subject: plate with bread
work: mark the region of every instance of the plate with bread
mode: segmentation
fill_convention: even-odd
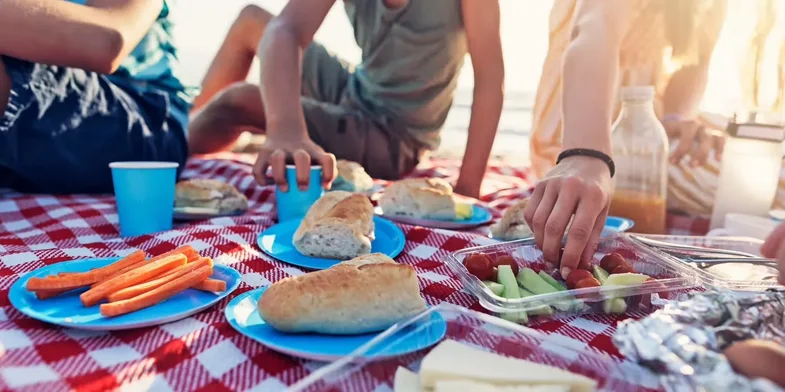
[[[14,283],[9,292],[9,300],[18,311],[32,318],[48,323],[71,328],[90,330],[119,330],[152,326],[175,321],[195,314],[219,302],[239,286],[241,279],[239,273],[232,268],[216,264],[209,258],[202,257],[191,247],[187,245],[148,259],[144,251],[137,250],[122,258],[90,259],[67,261],[47,266],[27,274]]]
[[[356,193],[361,193],[369,196],[381,190],[382,186],[374,183],[373,179],[368,174],[362,166],[358,163],[346,160],[338,160],[336,164],[337,172],[337,176],[329,191],[344,191]]]
[[[427,227],[446,229],[468,229],[487,224],[491,222],[493,217],[490,211],[473,200],[454,194],[451,186],[447,181],[437,178],[431,178],[425,179],[417,178],[398,181],[387,186],[384,191],[378,198],[378,206],[375,211],[379,215],[391,220],[406,224]]]
[[[241,215],[248,210],[248,199],[232,185],[220,181],[209,179],[194,179],[179,182],[176,186],[173,220],[184,221],[203,220],[226,216],[234,216]]]
[[[260,234],[257,240],[258,246],[268,255],[286,263],[310,269],[327,269],[341,261],[372,253],[380,253],[390,257],[395,257],[402,251],[405,244],[404,232],[394,224],[373,214],[373,207],[367,196],[345,191],[334,191],[325,194],[311,206],[303,219],[285,221],[272,226]]]
[[[370,254],[342,262],[328,269],[286,278],[271,285],[244,293],[233,299],[225,310],[226,319],[238,332],[276,351],[296,357],[320,361],[332,361],[348,355],[397,323],[406,321],[426,311],[427,307],[420,293],[416,272],[412,266],[397,263],[383,254]],[[437,311],[427,320],[407,327],[393,346],[385,348],[383,356],[388,357],[403,355],[424,349],[438,343],[446,335],[446,321]],[[378,358],[383,355],[370,350],[365,356]]]

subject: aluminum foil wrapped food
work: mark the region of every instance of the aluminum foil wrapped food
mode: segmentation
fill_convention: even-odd
[[[613,339],[620,353],[646,367],[661,376],[663,387],[669,391],[743,391],[758,392],[783,391],[778,386],[768,380],[760,379],[751,380],[735,372],[721,351],[734,342],[750,339],[771,340],[785,345],[785,291],[771,291],[744,294],[727,291],[710,291],[690,294],[685,300],[665,302],[665,307],[640,320],[627,320],[619,325]]]

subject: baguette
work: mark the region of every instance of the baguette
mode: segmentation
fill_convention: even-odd
[[[344,160],[337,160],[337,176],[331,188],[332,191],[341,190],[351,192],[367,192],[373,190],[373,179],[369,176],[361,165],[355,162]]]
[[[378,253],[363,256],[340,263],[328,269],[299,276],[286,278],[270,286],[259,300],[258,309],[263,320],[278,331],[289,333],[314,333],[342,335],[367,333],[381,331],[424,310],[426,305],[420,294],[416,273],[411,266],[397,263],[388,257]]]
[[[222,214],[230,214],[248,210],[248,199],[232,185],[215,180],[209,179],[193,179],[180,182],[176,185],[176,194],[175,207],[180,208],[187,208],[187,207],[213,210],[217,213]]]
[[[308,256],[335,259],[349,259],[362,255],[370,253],[371,243],[374,237],[373,207],[366,196],[342,191],[336,191],[326,194],[321,198],[310,208],[305,217],[293,236],[293,245],[300,253]]]
[[[506,211],[499,222],[491,226],[491,232],[494,239],[505,241],[512,241],[527,238],[534,235],[524,218],[524,210],[528,204],[530,198],[526,198],[521,200]]]
[[[449,183],[441,179],[432,178],[430,179],[407,179],[396,182],[387,187],[379,200],[379,204],[385,215],[393,215],[419,219],[456,220],[456,202],[453,196],[453,190]]]

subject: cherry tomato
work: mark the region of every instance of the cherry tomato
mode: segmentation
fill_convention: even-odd
[[[620,265],[626,265],[628,264],[624,258],[620,254],[616,253],[612,253],[605,256],[601,259],[600,265],[602,268],[610,273],[613,270]]]
[[[495,280],[493,266],[490,259],[487,255],[480,253],[476,253],[468,256],[464,259],[464,265],[469,273],[481,280]]]
[[[612,274],[633,273],[637,272],[632,268],[632,267],[625,263],[626,264],[621,264],[615,267],[613,270],[609,271],[609,274],[614,275]]]
[[[509,265],[511,268],[513,273],[517,276],[519,271],[519,267],[516,261],[513,257],[507,255],[503,255],[498,257],[495,262],[495,266],[497,267],[501,265]]]
[[[585,270],[581,269],[577,269],[572,271],[566,280],[566,284],[569,289],[575,289],[578,282],[587,279],[595,279],[591,273]]]
[[[601,285],[599,281],[596,278],[592,277],[590,278],[582,279],[576,283],[574,289],[578,289],[594,287],[600,287]]]

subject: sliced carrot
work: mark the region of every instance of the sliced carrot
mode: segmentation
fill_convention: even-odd
[[[120,301],[102,304],[100,306],[100,311],[103,316],[112,317],[128,313],[154,305],[163,301],[189,288],[195,284],[208,278],[212,273],[212,268],[208,266],[203,266],[199,268],[162,285],[152,290],[133,298]]]
[[[145,258],[145,252],[138,250],[123,258],[109,265],[83,273],[77,273],[72,275],[43,278],[34,277],[29,279],[26,288],[31,291],[48,290],[68,290],[86,286],[101,280],[128,266],[136,263]]]
[[[216,293],[220,293],[226,291],[226,282],[221,280],[215,279],[207,279],[203,281],[196,284],[192,288],[197,290],[211,292]]]
[[[111,275],[92,285],[93,288],[108,280],[149,263],[157,261],[163,258],[179,254],[185,255],[189,262],[193,259],[198,259],[199,257],[198,253],[193,248],[191,245],[185,245],[159,255],[147,260],[142,260],[137,264],[129,266],[126,268]]]
[[[46,290],[42,291],[37,291],[33,292],[37,299],[42,300],[53,298],[71,291],[72,290]]]
[[[169,256],[145,265],[108,280],[93,288],[81,294],[80,298],[84,306],[88,307],[96,304],[113,292],[141,283],[156,276],[186,263],[186,257],[181,254]]]
[[[202,258],[194,262],[182,265],[151,280],[111,293],[107,298],[109,302],[115,302],[135,297],[151,290],[199,268],[205,266],[213,267],[212,259],[206,258]]]

